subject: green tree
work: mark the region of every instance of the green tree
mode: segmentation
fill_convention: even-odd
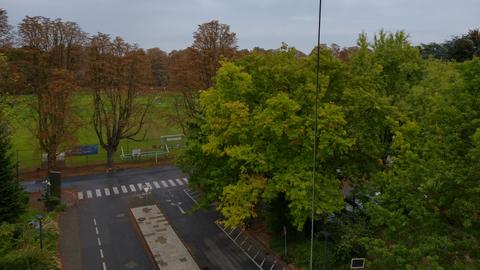
[[[236,63],[224,63],[217,73],[215,80],[215,87],[203,92],[200,97],[200,112],[195,122],[191,124],[187,148],[179,160],[182,167],[191,174],[191,182],[206,191],[206,199],[212,201],[220,201],[219,210],[225,215],[225,223],[230,226],[240,225],[258,215],[261,205],[269,203],[281,196],[287,200],[288,211],[284,212],[291,224],[301,231],[310,215],[311,169],[311,159],[313,143],[313,125],[315,117],[313,113],[314,87],[314,55],[307,58],[299,58],[295,49],[284,46],[279,51],[253,53]],[[342,87],[342,64],[332,56],[331,51],[322,51],[322,59],[325,67],[321,77],[323,98],[317,117],[319,122],[319,163],[315,219],[322,219],[326,214],[342,209],[343,203],[335,161],[349,150],[353,142],[347,135],[345,128],[345,118],[341,108],[330,101],[336,98],[336,90]]]
[[[14,175],[14,165],[11,158],[11,147],[9,139],[9,133],[7,125],[3,122],[0,122],[0,223],[6,221],[14,221],[18,216],[24,212],[26,205],[25,203],[26,197],[22,187]]]
[[[422,106],[404,107],[409,110],[422,110],[420,114],[411,113],[412,119],[394,128],[393,147],[393,163],[392,167],[380,173],[373,179],[381,195],[376,198],[376,203],[372,202],[367,207],[371,222],[373,234],[364,239],[373,267],[377,269],[391,268],[408,269],[476,269],[480,266],[477,259],[480,254],[479,236],[480,222],[480,210],[478,202],[480,187],[478,180],[478,139],[480,120],[478,108],[479,96],[478,85],[480,66],[480,61],[477,59],[463,63],[456,71],[449,68],[429,68],[424,80],[416,91],[412,91],[411,100],[422,101]],[[433,78],[446,78],[441,80]]]

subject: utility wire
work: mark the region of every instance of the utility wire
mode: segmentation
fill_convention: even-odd
[[[315,101],[314,118],[315,116],[314,137],[313,157],[312,180],[312,185],[311,208],[311,233],[310,238],[311,236],[310,247],[310,270],[313,270],[313,257],[314,235],[314,215],[315,211],[314,207],[315,193],[316,171],[317,138],[318,128],[318,109],[319,87],[319,80],[320,58],[320,36],[321,20],[321,16],[322,0],[319,0],[318,21],[317,47],[316,72],[316,82]]]

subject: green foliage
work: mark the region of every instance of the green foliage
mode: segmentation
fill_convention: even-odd
[[[366,257],[369,269],[478,269],[480,254],[480,183],[480,59],[457,63],[421,58],[419,49],[411,46],[405,32],[387,33],[381,31],[370,44],[363,33],[358,40],[359,49],[345,62],[338,61],[328,49],[322,49],[320,57],[321,69],[320,79],[321,97],[318,115],[313,115],[315,71],[315,52],[306,57],[299,57],[293,49],[284,46],[278,51],[254,52],[233,63],[225,62],[217,74],[215,86],[200,95],[200,113],[189,125],[187,147],[179,158],[179,163],[191,176],[191,183],[204,191],[203,205],[217,200],[227,225],[236,226],[257,218],[264,218],[273,235],[279,235],[283,226],[301,231],[307,228],[311,206],[311,166],[314,117],[318,117],[318,160],[315,209],[316,228],[331,232],[332,254],[328,262],[339,269],[346,269],[351,257]],[[308,239],[298,235],[288,240],[292,250],[288,259],[301,266],[306,265]],[[358,205],[354,213],[342,210],[344,202],[339,190],[339,180],[351,183]],[[274,237],[273,242],[275,250],[282,252],[281,238]],[[321,234],[317,233],[315,252],[321,252]]]
[[[254,54],[236,63],[224,63],[217,74],[215,87],[202,93],[200,97],[200,114],[190,130],[188,146],[179,160],[182,167],[191,173],[191,182],[205,190],[212,200],[220,200],[219,210],[225,215],[227,225],[234,226],[244,223],[257,215],[257,207],[263,203],[268,203],[276,198],[279,194],[283,194],[288,202],[288,214],[292,217],[291,221],[298,230],[302,230],[310,215],[311,171],[310,163],[313,143],[313,83],[314,76],[311,58],[301,59],[297,57],[294,49],[284,47],[279,52],[263,54]],[[325,214],[339,210],[343,204],[334,167],[329,164],[346,153],[353,143],[344,128],[346,124],[341,108],[327,100],[326,94],[317,114],[319,125],[319,145],[318,158],[320,162],[317,187],[316,219],[322,218]],[[334,60],[329,52],[322,52],[322,56],[333,68],[322,74],[322,91],[326,93],[333,92],[340,83],[331,70],[340,69],[340,62]],[[331,94],[330,100],[336,95]]]
[[[24,212],[25,208],[25,202],[26,196],[20,184],[14,175],[14,165],[11,158],[9,134],[6,124],[0,121],[0,222],[9,221],[14,221],[18,216]]]
[[[21,216],[17,223],[4,223],[0,224],[0,270],[20,270],[29,269],[50,270],[59,269],[59,263],[56,257],[57,252],[56,245],[58,234],[58,230],[53,220],[48,215],[43,221],[43,235],[44,249],[41,250],[39,244],[39,234],[38,229],[32,226],[28,223],[34,219],[35,212],[29,212]]]
[[[48,211],[52,211],[54,209],[58,206],[59,206],[61,202],[60,198],[59,198],[55,196],[46,196],[44,199],[44,203],[45,207]]]

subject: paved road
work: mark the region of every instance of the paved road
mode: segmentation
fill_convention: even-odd
[[[175,167],[171,166],[160,168],[122,171],[111,175],[105,174],[90,176],[74,177],[64,180],[63,187],[74,188],[79,198],[78,205],[70,209],[61,218],[61,253],[66,270],[86,269],[90,270],[101,269],[155,269],[154,265],[146,251],[146,247],[136,231],[130,219],[129,208],[154,203],[159,206],[180,238],[196,260],[201,269],[239,269],[246,270],[258,268],[225,234],[214,222],[219,218],[218,213],[211,211],[200,211],[189,213],[194,204],[189,192],[187,176]],[[152,190],[151,195],[143,196],[141,191],[145,186],[151,186]],[[29,190],[36,189],[35,185],[29,185]]]

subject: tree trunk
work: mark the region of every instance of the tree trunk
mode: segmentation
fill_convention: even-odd
[[[47,172],[51,170],[56,170],[56,153],[54,152],[52,153],[47,153]]]
[[[111,148],[113,147],[107,147],[107,169],[110,170],[112,169],[113,165],[114,157],[114,153],[115,153],[113,149]]]

